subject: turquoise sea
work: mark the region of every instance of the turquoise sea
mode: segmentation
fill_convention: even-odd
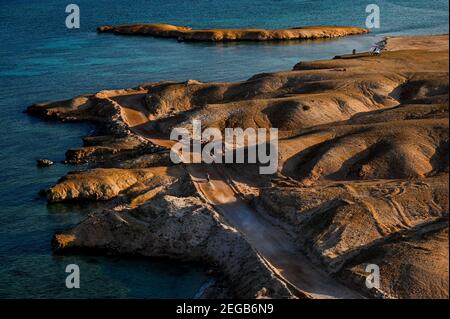
[[[338,54],[367,50],[385,35],[448,33],[448,1],[388,0],[377,1],[247,0],[214,1],[210,0],[131,0],[75,0],[71,2],[59,0],[26,1],[20,0],[0,0],[0,117],[2,128],[0,151],[0,298],[192,298],[209,279],[202,265],[190,265],[158,260],[120,258],[100,256],[52,256],[50,248],[50,238],[55,231],[72,226],[84,218],[91,208],[87,205],[49,205],[37,196],[38,190],[51,186],[60,177],[69,171],[81,168],[60,164],[67,148],[81,145],[80,137],[89,133],[92,128],[89,124],[64,124],[41,121],[21,113],[27,106],[35,102],[69,98],[76,95],[107,89],[131,87],[144,82],[167,80],[238,81],[261,72],[287,70],[301,60],[330,58]],[[366,17],[365,6],[370,3],[378,4],[381,11],[381,27],[368,35],[316,42],[203,44],[197,43],[178,43],[174,40],[137,37],[118,37],[108,34],[97,35],[95,28],[100,25],[126,23],[170,23],[198,28],[213,27],[249,27],[278,28],[309,25],[348,25],[364,27]],[[70,30],[65,27],[65,6],[75,2],[81,9],[81,29]],[[65,286],[65,266],[71,263],[79,264],[81,272],[81,288],[69,290]],[[39,158],[50,158],[58,163],[52,167],[45,169],[36,168],[35,161]]]

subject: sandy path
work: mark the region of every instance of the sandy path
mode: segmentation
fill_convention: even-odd
[[[300,290],[311,298],[362,298],[357,294],[343,286],[318,269],[302,254],[298,250],[292,242],[291,238],[281,229],[272,224],[263,214],[249,207],[235,192],[223,176],[223,172],[219,173],[214,165],[188,165],[187,169],[191,176],[199,193],[215,207],[229,223],[239,230],[247,240],[270,265],[272,269],[285,281]],[[210,181],[206,181],[206,171],[210,176]]]
[[[291,238],[281,229],[271,223],[261,213],[251,208],[244,202],[230,185],[223,171],[219,173],[215,165],[197,164],[186,165],[187,171],[191,176],[195,186],[200,194],[217,209],[230,224],[240,231],[252,246],[266,261],[275,273],[290,285],[312,298],[361,298],[363,297],[342,285],[314,266],[307,257],[300,253],[293,243]],[[150,118],[145,108],[142,92],[114,98],[113,99],[121,105],[121,115],[127,125],[136,133],[148,139],[153,143],[169,148],[175,142],[152,137],[151,129],[146,129],[145,124],[149,122]],[[207,172],[210,176],[210,182],[206,178]]]

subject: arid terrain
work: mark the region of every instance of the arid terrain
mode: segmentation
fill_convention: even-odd
[[[112,33],[118,35],[133,35],[174,38],[180,41],[201,41],[214,42],[237,41],[264,41],[299,40],[329,38],[333,38],[367,33],[369,29],[343,26],[320,26],[300,27],[274,30],[258,29],[215,29],[195,30],[189,27],[164,24],[131,24],[125,25],[102,26],[97,28],[97,32],[102,33]]]
[[[63,101],[34,104],[27,109],[30,114],[65,121],[91,121],[97,124],[97,134],[84,138],[84,147],[66,151],[67,163],[89,163],[89,170],[68,174],[44,193],[49,202],[78,201],[103,201],[102,205],[77,226],[54,236],[54,248],[57,253],[92,250],[106,253],[160,257],[205,263],[213,269],[217,280],[205,293],[203,297],[273,298],[448,298],[448,228],[449,119],[448,114],[448,35],[386,38],[381,55],[360,54],[338,57],[334,59],[299,63],[290,71],[259,74],[243,82],[229,83],[204,83],[199,81],[146,83],[131,89],[102,91]],[[172,128],[189,127],[193,119],[200,119],[205,127],[228,128],[278,128],[280,135],[278,173],[271,175],[259,175],[256,164],[172,164],[169,157],[169,135]],[[380,269],[380,288],[368,289],[365,284],[367,264],[377,264]]]

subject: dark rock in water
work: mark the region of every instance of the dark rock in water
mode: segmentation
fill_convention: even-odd
[[[47,190],[45,189],[41,189],[38,193],[38,195],[42,197],[46,197],[47,195]]]
[[[46,167],[50,166],[54,164],[54,162],[48,159],[38,159],[37,162],[37,166],[40,167]]]

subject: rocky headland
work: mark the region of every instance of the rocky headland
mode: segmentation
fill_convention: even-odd
[[[189,27],[164,24],[130,24],[124,25],[101,26],[97,28],[97,32],[102,33],[112,33],[116,35],[133,35],[174,38],[180,41],[197,41],[214,42],[237,41],[271,41],[294,40],[306,40],[332,38],[368,33],[369,29],[344,26],[316,26],[300,27],[274,30],[258,29],[204,29],[196,30]]]
[[[437,36],[388,38],[381,56],[366,54],[334,59],[299,63],[291,71],[259,74],[243,82],[229,83],[205,83],[197,81],[148,83],[131,89],[100,92],[63,101],[35,104],[27,109],[30,114],[67,121],[89,120],[97,124],[97,135],[84,138],[84,147],[70,150],[66,154],[69,163],[89,163],[89,169],[67,175],[45,192],[49,202],[82,201],[102,201],[102,205],[77,226],[54,236],[53,243],[57,253],[75,250],[95,250],[113,254],[127,254],[203,262],[215,270],[217,282],[204,293],[209,297],[265,298],[448,298],[448,122],[448,35]],[[261,176],[253,164],[196,165],[192,164],[172,165],[169,156],[169,133],[173,127],[187,127],[193,119],[202,119],[203,125],[222,129],[229,127],[279,128],[279,172],[270,176]],[[380,266],[380,287],[368,289],[365,284],[367,263]]]

